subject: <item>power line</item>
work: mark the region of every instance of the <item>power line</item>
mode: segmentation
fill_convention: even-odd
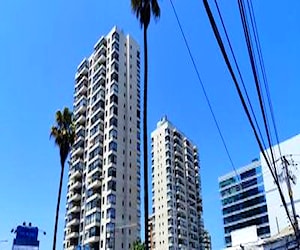
[[[246,41],[249,56],[252,70],[254,78],[256,89],[259,101],[261,111],[264,123],[264,125],[269,145],[271,154],[272,162],[274,165],[274,170],[276,178],[277,178],[277,171],[275,167],[275,160],[272,148],[271,138],[266,114],[262,96],[261,89],[258,72],[257,71],[257,67],[253,50],[251,35],[249,31],[249,26],[246,14],[244,5],[243,0],[238,0],[239,10],[243,26],[244,33]]]
[[[258,31],[256,21],[255,14],[253,6],[252,1],[247,1],[249,11],[255,40],[258,55],[259,59],[259,63],[261,68],[264,84],[265,89],[266,91],[270,112],[275,134],[276,141],[278,145],[280,157],[282,157],[282,154],[280,146],[278,132],[275,120],[275,117],[272,103],[271,98],[266,72],[264,64],[264,61],[262,53]]]
[[[262,153],[273,178],[278,189],[281,200],[285,208],[288,217],[291,222],[293,221],[292,220],[287,208],[286,202],[278,181],[278,178],[273,171],[273,170],[267,158],[266,153],[260,140],[247,106],[244,98],[241,91],[235,75],[230,62],[226,51],[221,37],[217,26],[207,0],[203,0],[203,3],[210,22],[212,28],[222,54],[225,61],[228,69],[232,77],[241,102],[252,129],[260,149]],[[294,226],[292,222],[292,224],[294,229]]]
[[[220,128],[219,124],[217,120],[210,101],[207,94],[206,90],[200,76],[200,74],[197,67],[193,56],[189,45],[184,32],[180,21],[173,3],[172,0],[170,0],[171,5],[178,24],[180,30],[190,57],[199,82],[201,86],[204,95],[208,106],[218,131],[219,135],[221,139],[227,155],[234,171],[237,176],[238,179],[240,177],[237,173],[237,171],[230,154],[226,143],[223,135]]]
[[[235,63],[239,76],[240,77],[243,88],[246,95],[247,100],[249,104],[252,115],[255,121],[255,124],[258,130],[258,132],[260,136],[260,138],[265,149],[266,147],[265,142],[264,142],[262,134],[256,117],[247,91],[239,66],[236,59],[235,54],[233,50],[227,30],[218,4],[216,0],[214,0],[217,10],[222,26],[228,43],[229,47]]]

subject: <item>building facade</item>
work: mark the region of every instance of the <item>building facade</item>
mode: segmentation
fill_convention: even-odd
[[[211,250],[212,248],[211,241],[211,237],[208,231],[206,230],[204,230],[202,235],[202,239],[201,242],[202,246],[201,249],[204,250]]]
[[[158,122],[156,130],[151,133],[152,171],[152,203],[153,217],[152,222],[153,249],[166,250],[200,249],[201,234],[203,230],[202,215],[202,201],[200,192],[200,180],[198,150],[186,136],[178,130],[164,117]]]
[[[74,112],[76,131],[76,139],[71,154],[68,179],[67,206],[65,226],[64,249],[72,250],[77,248],[94,250],[103,249],[130,249],[131,245],[140,235],[140,50],[138,44],[128,35],[126,35],[115,26],[106,36],[101,37],[95,45],[94,50],[90,57],[83,60],[78,67],[75,77]]]
[[[272,147],[273,152],[276,164],[276,168],[279,179],[280,184],[287,204],[288,210],[292,216],[292,209],[286,182],[287,181],[285,167],[287,168],[289,175],[294,202],[295,210],[298,216],[300,213],[300,171],[299,167],[300,159],[300,134],[299,134]],[[273,178],[264,158],[263,157],[262,153],[260,153],[261,163],[263,171],[263,176],[265,185],[266,195],[267,204],[269,208],[269,216],[270,230],[272,236],[277,234],[289,226],[291,226],[285,210],[282,204],[277,187],[274,182]],[[270,148],[264,152],[270,156]],[[283,156],[286,161],[283,161]]]
[[[231,233],[236,230],[255,225],[257,232],[257,236],[261,238],[265,238],[270,236],[270,231],[266,198],[264,184],[262,169],[260,161],[255,160],[250,164],[240,168],[219,178],[219,189],[221,197],[223,219],[225,240],[226,247],[230,247],[232,243]]]
[[[147,242],[149,242],[148,249],[150,250],[154,249],[154,241],[153,237],[154,221],[154,217],[155,216],[151,215],[148,220],[148,237],[149,241]]]

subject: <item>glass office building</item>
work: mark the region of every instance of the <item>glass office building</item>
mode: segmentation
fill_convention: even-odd
[[[231,247],[231,232],[240,229],[250,226],[256,225],[257,229],[257,236],[261,238],[265,238],[270,236],[270,231],[267,207],[262,171],[260,161],[254,160],[252,163],[237,170],[227,174],[219,178],[219,189],[221,197],[225,241],[226,247]]]

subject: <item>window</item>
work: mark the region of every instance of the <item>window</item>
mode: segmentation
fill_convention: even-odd
[[[110,89],[110,93],[118,93],[118,86],[116,82],[115,82],[111,85]]]
[[[111,204],[115,205],[113,204],[116,204],[116,195],[112,194],[109,194],[107,197],[107,205]]]
[[[113,126],[117,127],[118,125],[118,123],[117,118],[113,117],[110,119],[109,126]]]
[[[115,219],[115,209],[113,208],[109,208],[108,210],[107,208],[107,213],[106,218],[109,219]]]
[[[119,66],[117,62],[113,62],[111,66],[111,69],[116,71],[117,73],[119,70]]]
[[[111,190],[116,191],[116,181],[114,180],[110,180],[108,183],[108,191]]]
[[[116,106],[112,106],[110,109],[110,115],[114,115],[112,114],[118,115],[118,108]]]
[[[119,41],[119,34],[115,31],[112,36],[112,40],[114,40]]]
[[[111,129],[109,132],[109,139],[117,139],[117,134],[118,134],[116,129]]]
[[[112,50],[116,49],[114,50],[119,51],[119,45],[117,41],[113,42],[112,46]]]
[[[108,170],[108,177],[112,177],[110,176],[115,177],[116,177],[116,168],[114,167],[110,167]]]
[[[111,81],[116,80],[114,81],[118,82],[118,73],[114,72],[111,74]]]
[[[113,154],[110,154],[108,157],[108,163],[112,163],[116,164],[117,162],[117,156]]]
[[[112,55],[111,56],[111,61],[113,61],[115,59],[117,62],[119,59],[119,55],[117,51],[114,51]]]
[[[118,96],[115,94],[114,94],[110,96],[110,103],[113,103],[118,104]]]
[[[115,141],[111,141],[109,144],[109,152],[111,150],[116,152],[117,150],[117,143]]]

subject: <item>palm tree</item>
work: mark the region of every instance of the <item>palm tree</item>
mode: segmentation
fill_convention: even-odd
[[[148,211],[148,151],[147,128],[147,100],[148,78],[148,59],[147,36],[147,30],[150,23],[151,17],[152,15],[155,19],[159,19],[160,15],[160,8],[158,4],[157,0],[131,0],[131,4],[132,10],[136,16],[139,21],[142,28],[143,28],[144,48],[144,82],[143,105],[143,146],[144,168],[144,204],[145,216],[144,220],[145,230],[145,242],[146,248],[148,245],[148,227],[147,225],[149,212]]]
[[[64,165],[75,139],[75,130],[73,122],[73,114],[69,109],[65,107],[62,112],[57,110],[55,120],[55,126],[52,126],[50,133],[50,137],[55,139],[55,143],[59,148],[61,168],[60,176],[59,189],[58,193],[56,210],[55,221],[53,241],[53,250],[57,249],[56,248],[56,243],[57,231],[59,212],[61,196],[62,186],[64,171]]]
[[[133,244],[132,249],[133,250],[145,250],[146,249],[144,244],[139,240],[141,239],[136,240]]]

